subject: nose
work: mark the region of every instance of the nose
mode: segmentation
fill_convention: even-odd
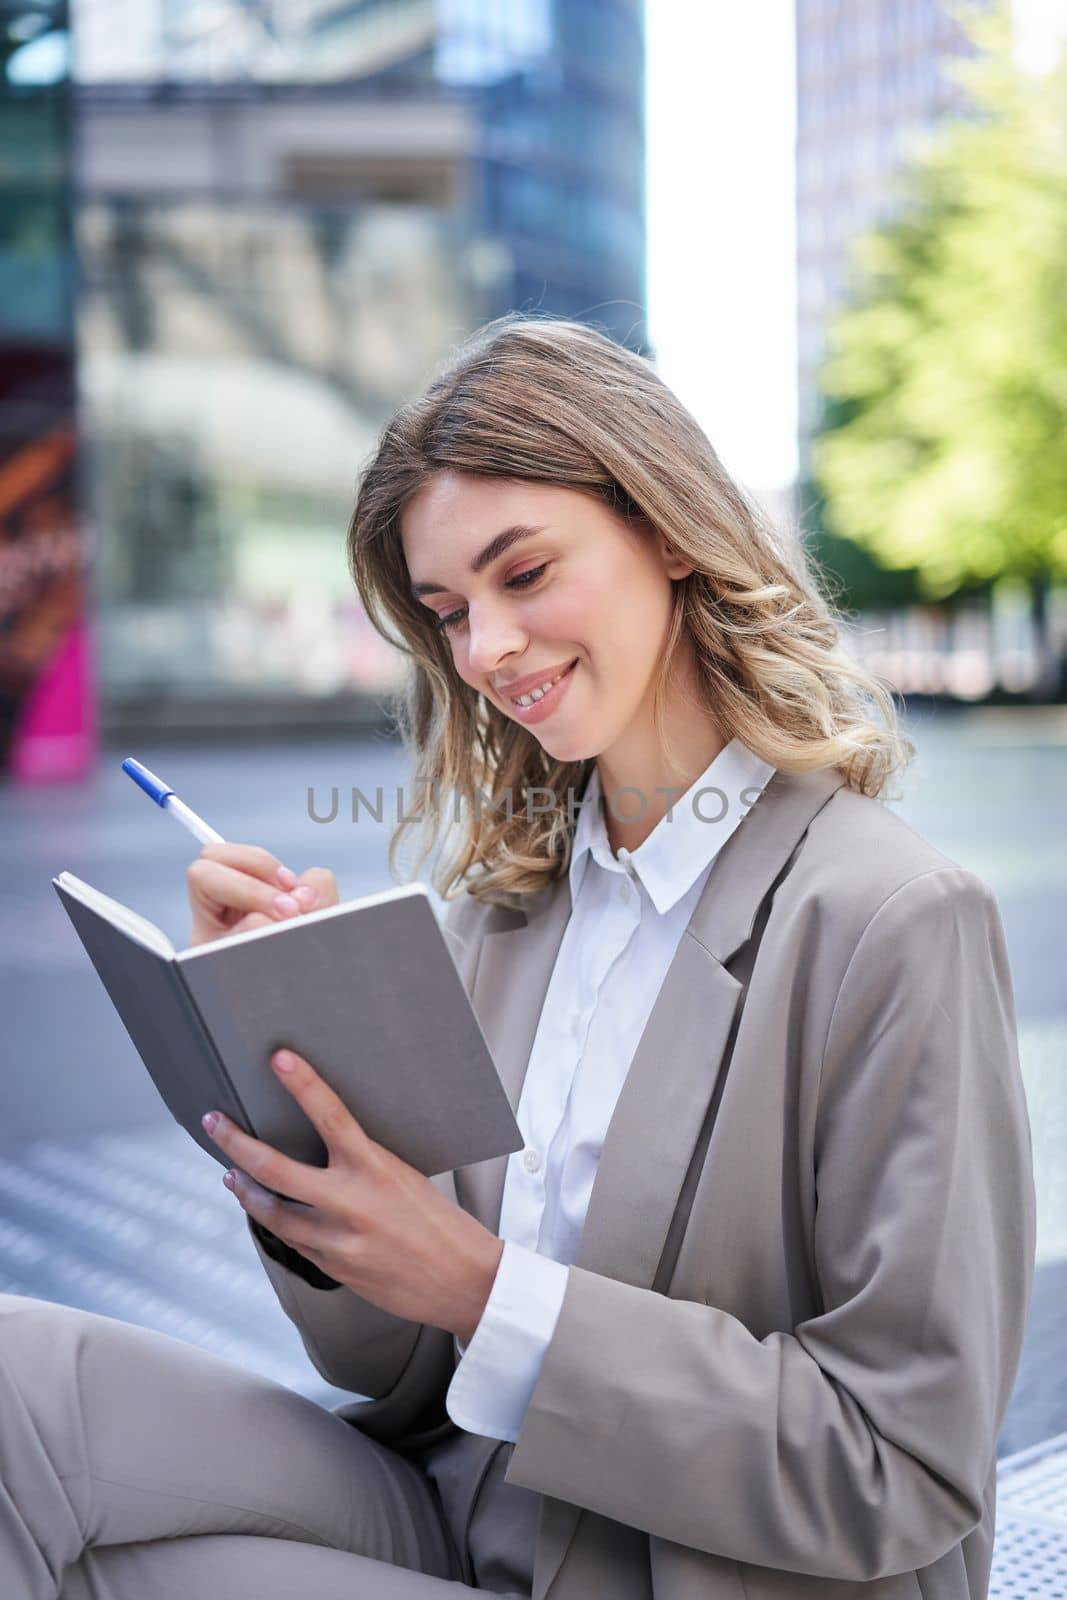
[[[468,658],[470,669],[485,676],[495,671],[499,664],[511,654],[520,654],[525,647],[527,637],[513,615],[509,617],[504,610],[495,610],[491,603],[476,605],[472,602],[468,610]]]

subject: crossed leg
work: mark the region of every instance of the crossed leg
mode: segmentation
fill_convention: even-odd
[[[292,1600],[297,1594],[310,1600],[457,1600],[478,1593],[459,1581],[452,1582],[358,1555],[289,1539],[223,1534],[93,1548],[66,1572],[59,1600],[180,1600],[195,1596],[233,1595],[261,1600]]]
[[[431,1483],[416,1465],[304,1397],[180,1340],[81,1309],[0,1293],[0,1592],[29,1600],[161,1600],[201,1592],[249,1593],[266,1600],[304,1593],[311,1599],[452,1600],[474,1592],[458,1580],[461,1568]]]

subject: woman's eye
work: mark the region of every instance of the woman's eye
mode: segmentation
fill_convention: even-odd
[[[464,619],[464,613],[460,611],[439,615],[434,620],[433,625],[438,632],[448,632],[458,627]],[[546,570],[547,562],[540,566],[526,571],[507,581],[507,587],[526,588]]]
[[[521,587],[525,587],[528,581],[535,579],[546,570],[547,563],[517,575],[516,577],[508,581],[509,586]]]

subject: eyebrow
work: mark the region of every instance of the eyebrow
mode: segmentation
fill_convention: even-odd
[[[494,537],[473,559],[469,569],[472,574],[478,574],[519,541],[543,532],[545,525],[534,525],[516,524],[505,529]],[[411,584],[411,593],[417,597],[446,591],[448,586],[433,579]]]

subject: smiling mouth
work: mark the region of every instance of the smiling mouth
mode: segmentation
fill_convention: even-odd
[[[542,699],[573,670],[577,663],[576,659],[572,662],[551,680],[546,680],[547,687],[540,686],[519,697],[505,696],[511,703],[520,709],[530,709]]]

